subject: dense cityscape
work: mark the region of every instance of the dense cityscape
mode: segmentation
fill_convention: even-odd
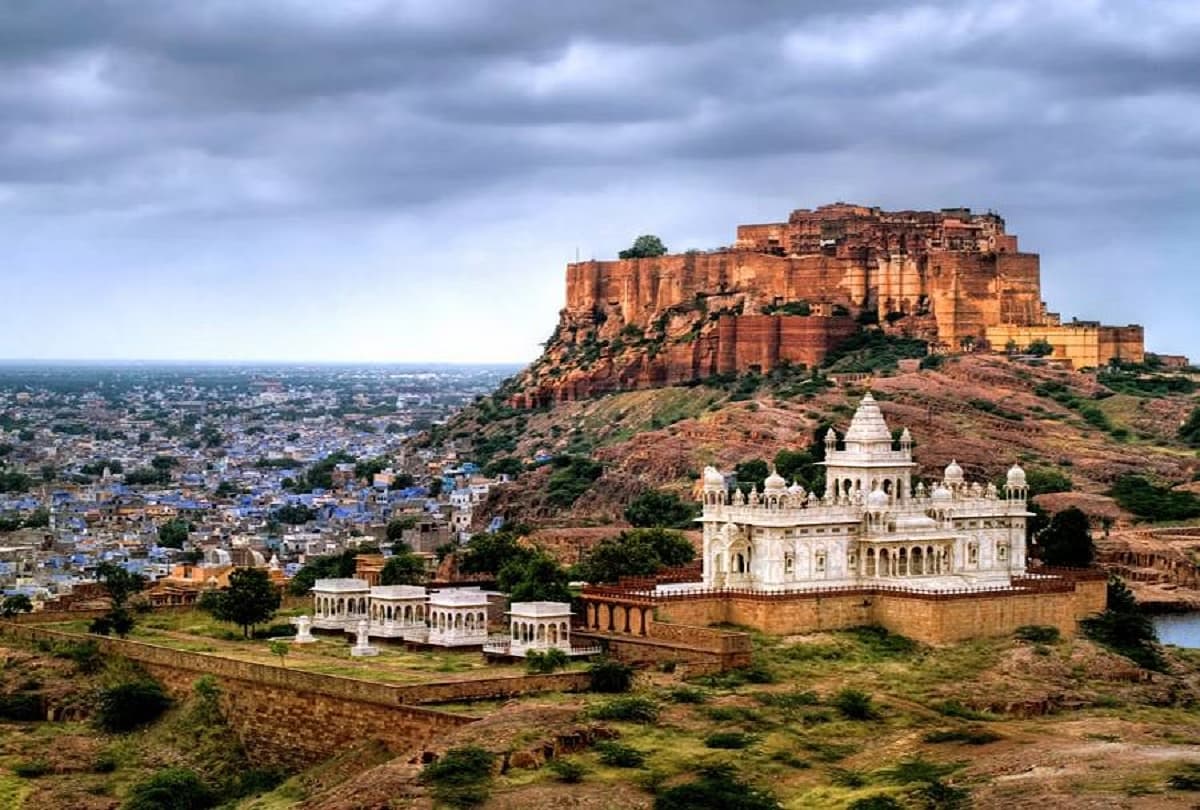
[[[180,599],[240,564],[268,565],[286,580],[310,557],[384,542],[388,523],[404,517],[405,539],[433,567],[438,548],[468,539],[473,506],[487,493],[491,481],[473,463],[460,463],[453,452],[405,452],[403,440],[443,421],[452,410],[492,390],[515,369],[499,367],[125,365],[11,364],[0,366],[0,586],[6,596],[25,595],[39,608],[48,600],[63,605],[87,596],[98,564],[109,562],[146,578],[151,601]]]

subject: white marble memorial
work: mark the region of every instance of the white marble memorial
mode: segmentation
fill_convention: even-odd
[[[761,492],[756,487],[748,496],[728,486],[726,477],[711,465],[703,471],[703,576],[706,587],[780,591],[885,584],[932,591],[1003,587],[1026,572],[1025,539],[1027,489],[1024,472],[1016,464],[1009,470],[1002,494],[993,484],[967,483],[962,469],[954,460],[945,468],[942,480],[929,487],[913,480],[912,437],[906,428],[896,442],[870,392],[862,399],[839,449],[835,430],[828,431],[825,448],[826,481],[823,495],[806,491],[799,483],[790,485],[773,470]],[[684,586],[660,585],[661,591]]]
[[[317,579],[312,590],[314,602],[314,613],[313,626],[320,629],[335,630],[352,630],[359,620],[367,618],[370,587],[365,580],[354,578]]]

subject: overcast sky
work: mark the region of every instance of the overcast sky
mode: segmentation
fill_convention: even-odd
[[[1200,354],[1200,2],[933,2],[654,2],[365,2],[0,0],[0,358],[75,358],[522,361],[534,358],[563,305],[564,264],[575,257],[611,258],[640,232],[658,233],[673,251],[729,244],[737,223],[779,221],[795,208],[842,200],[895,208],[968,207],[999,210],[1026,250],[1041,253],[1044,297],[1065,316],[1145,324],[1151,350]]]

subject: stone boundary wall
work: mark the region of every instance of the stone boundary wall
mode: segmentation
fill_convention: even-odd
[[[981,593],[972,598],[931,599],[908,593],[884,592],[775,595],[769,600],[739,594],[711,595],[662,602],[658,609],[659,617],[685,626],[727,623],[748,626],[770,634],[783,635],[833,630],[875,624],[925,643],[943,644],[984,636],[1006,635],[1023,625],[1052,625],[1068,636],[1076,634],[1079,620],[1105,609],[1106,583],[1101,579],[1089,578],[1076,581],[1069,590]]]
[[[588,689],[589,677],[585,671],[405,685],[381,683],[230,659],[206,653],[180,651],[134,641],[69,633],[29,624],[0,622],[0,635],[32,641],[73,642],[94,641],[104,653],[122,656],[137,662],[179,698],[190,693],[197,678],[208,674],[218,679],[222,689],[222,706],[238,737],[256,763],[292,770],[323,761],[345,749],[376,739],[398,754],[426,744],[445,732],[476,721],[475,717],[424,708],[417,704],[513,697],[547,691],[582,691]]]

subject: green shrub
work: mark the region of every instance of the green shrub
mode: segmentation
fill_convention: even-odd
[[[672,702],[683,704],[703,704],[707,699],[706,693],[701,690],[687,687],[677,687],[669,691],[667,696]]]
[[[40,695],[21,692],[8,695],[0,695],[0,719],[16,721],[31,721],[44,720],[46,716],[43,700]]]
[[[1182,770],[1171,775],[1168,779],[1168,785],[1174,790],[1200,791],[1200,765],[1193,763],[1189,763],[1184,765]]]
[[[18,777],[25,778],[38,778],[50,772],[50,766],[45,760],[41,759],[20,762],[13,766],[13,771]]]
[[[431,786],[434,797],[437,801],[456,807],[467,807],[483,803],[488,797],[495,755],[480,747],[471,746],[450,749],[437,760],[425,766],[421,774],[421,781]]]
[[[1019,640],[1042,644],[1058,642],[1060,638],[1060,632],[1058,628],[1052,626],[1040,625],[1026,625],[1017,628],[1013,635]]]
[[[638,768],[644,764],[645,756],[642,752],[630,746],[612,741],[605,741],[596,745],[600,761],[606,765],[622,768]]]
[[[948,729],[929,732],[923,738],[926,743],[942,743],[955,742],[973,745],[984,745],[1002,739],[1001,735],[982,727],[973,726],[964,728]]]
[[[58,657],[70,659],[76,666],[77,671],[83,674],[93,674],[100,671],[103,666],[104,660],[97,643],[93,640],[78,642],[64,642],[56,646],[54,654]]]
[[[856,799],[847,806],[847,810],[903,810],[903,806],[894,797],[884,794],[875,795]]]
[[[860,788],[867,784],[868,780],[866,774],[861,771],[851,769],[839,768],[832,768],[829,773],[831,781],[838,786],[850,788]]]
[[[717,749],[744,749],[753,743],[755,738],[751,735],[741,732],[714,732],[705,737],[704,743],[706,747]]]
[[[849,688],[844,688],[834,695],[831,704],[844,718],[852,720],[870,720],[878,716],[873,704],[871,695],[860,690]]]
[[[551,463],[555,467],[547,482],[547,500],[551,505],[562,508],[570,507],[591,485],[604,472],[601,464],[585,457],[575,456],[556,456]]]
[[[91,770],[96,773],[110,773],[116,770],[119,764],[115,756],[108,752],[103,752],[96,757],[91,766]]]
[[[545,651],[530,650],[526,654],[526,671],[532,674],[542,674],[551,673],[558,669],[564,669],[569,663],[569,658],[565,652],[557,648],[552,648]]]
[[[1168,487],[1154,485],[1142,476],[1129,474],[1119,477],[1108,494],[1116,500],[1120,506],[1141,518],[1166,521],[1185,520],[1200,516],[1200,498],[1188,491],[1175,491]]]
[[[586,772],[584,766],[577,762],[567,759],[560,758],[552,760],[547,767],[553,772],[558,780],[565,783],[577,783],[581,781]]]
[[[880,771],[880,776],[886,780],[896,784],[925,783],[937,782],[945,776],[957,769],[959,765],[931,762],[918,755],[903,760],[893,767]]]
[[[737,779],[729,766],[715,766],[703,770],[699,779],[667,789],[659,793],[654,804],[655,810],[778,810],[782,805],[769,793],[758,789]]]
[[[883,657],[903,657],[915,653],[919,648],[918,642],[899,634],[891,633],[883,627],[870,625],[850,629],[847,632],[872,655]]]
[[[753,695],[754,699],[763,705],[774,706],[786,709],[796,709],[819,704],[819,698],[815,692],[797,690],[786,692],[758,692]]]
[[[632,687],[634,672],[633,667],[613,659],[606,658],[595,662],[589,668],[589,686],[592,691],[604,693],[620,693],[627,692]]]
[[[127,682],[103,689],[98,693],[96,723],[105,731],[118,733],[125,732],[154,721],[169,707],[171,701],[157,681],[145,679]]]
[[[123,810],[201,810],[217,805],[217,797],[200,779],[194,772],[185,768],[169,768],[158,772],[147,779],[134,785],[131,789],[125,802],[122,806]]]
[[[650,698],[638,696],[629,696],[614,699],[606,703],[593,708],[591,713],[596,719],[644,723],[652,723],[657,720],[659,712],[658,705]]]

